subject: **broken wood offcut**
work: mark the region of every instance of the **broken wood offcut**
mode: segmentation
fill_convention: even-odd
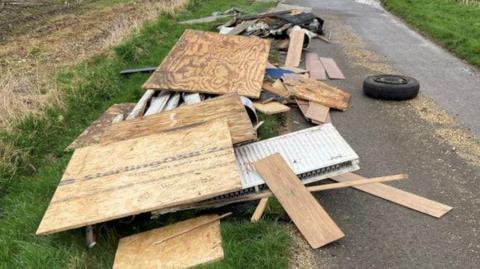
[[[267,197],[263,198],[261,198],[251,218],[251,223],[256,223],[262,217],[263,213],[267,207],[269,198]]]
[[[253,103],[256,110],[260,111],[260,112],[268,115],[272,115],[286,112],[290,110],[290,107],[287,106],[275,101],[271,101],[264,104],[260,102],[255,102]]]
[[[450,211],[452,207],[402,190],[398,189],[394,187],[379,183],[353,187],[357,189],[386,200],[406,207],[423,213],[437,218],[441,217]],[[334,180],[340,182],[351,182],[357,180],[365,179],[364,177],[351,173],[347,173],[331,178]]]
[[[290,35],[290,38],[288,50],[285,63],[284,65],[288,67],[298,67],[300,63],[301,59],[301,56],[303,48],[304,38],[305,34],[304,30],[297,26],[294,26],[291,31],[289,37]]]
[[[255,167],[258,172],[279,201],[292,220],[311,246],[313,248],[318,248],[341,238],[345,235],[327,213],[305,187],[290,168],[281,155],[277,153],[255,162]]]
[[[330,79],[345,79],[345,77],[340,69],[336,63],[332,58],[328,58],[320,57],[320,61],[321,61],[325,69],[327,74]]]

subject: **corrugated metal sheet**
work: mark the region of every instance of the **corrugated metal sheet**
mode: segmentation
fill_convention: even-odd
[[[287,162],[291,168],[305,184],[359,169],[358,162],[359,164],[358,156],[338,132],[332,124],[329,123],[257,142],[240,146],[235,149],[237,164],[240,169],[241,173],[242,186],[244,190],[254,187],[261,186],[264,182],[254,169],[253,162],[272,154],[276,153],[280,153]]]

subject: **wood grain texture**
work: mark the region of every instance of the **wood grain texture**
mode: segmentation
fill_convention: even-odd
[[[85,226],[181,204],[204,200],[219,195],[241,189],[240,177],[236,163],[227,123],[219,120],[194,126],[104,145],[96,145],[78,149],[74,153],[69,163],[38,229],[36,234],[47,234]]]
[[[327,79],[326,75],[326,71],[324,67],[317,54],[312,52],[307,52],[305,56],[305,63],[306,67],[309,72],[310,76],[310,78],[317,80],[325,80]]]
[[[287,112],[291,109],[287,106],[275,101],[271,101],[269,102],[264,104],[260,102],[255,102],[253,103],[256,110],[268,115],[270,115]]]
[[[292,79],[288,77],[284,77],[283,80],[284,84],[291,95],[297,98],[304,99],[316,102],[328,107],[337,109],[342,110],[347,110],[350,98],[350,94],[347,93],[339,89],[322,82],[308,78],[304,78]]]
[[[452,207],[440,203],[393,187],[382,183],[374,183],[374,184],[355,186],[354,188],[403,206],[423,213],[438,218],[440,218],[452,209]],[[352,173],[347,173],[331,178],[334,180],[340,182],[346,182],[364,179],[366,178]]]
[[[251,218],[251,223],[256,223],[262,217],[263,213],[267,207],[269,198],[267,197],[263,198],[261,198]]]
[[[137,103],[133,109],[129,114],[126,119],[126,120],[130,120],[138,117],[143,115],[145,111],[145,109],[148,103],[152,97],[154,95],[155,91],[151,89],[147,89],[141,98]]]
[[[264,90],[279,96],[284,97],[288,97],[289,95],[288,91],[287,90],[284,86],[282,82],[279,79],[272,83],[270,82],[264,82],[262,86],[262,87]]]
[[[135,104],[133,103],[126,103],[122,104],[114,104],[109,108],[96,120],[75,139],[66,149],[71,150],[78,148],[83,147],[99,143],[100,139],[102,136],[106,128],[111,125],[114,118],[120,115],[127,115],[134,108]]]
[[[327,74],[330,79],[345,79],[345,77],[340,69],[336,63],[332,58],[328,58],[320,57],[320,61],[321,61],[325,69]]]
[[[311,246],[313,248],[318,248],[343,237],[345,235],[305,187],[290,168],[281,155],[277,153],[269,156],[254,163],[256,169],[292,220]]]
[[[289,67],[298,67],[300,63],[301,59],[302,49],[303,51],[304,34],[305,36],[304,30],[298,27],[294,27],[290,33],[290,38],[289,45],[285,62],[284,66]]]
[[[321,123],[326,123],[328,118],[329,111],[329,107],[324,106],[316,102],[309,101],[309,105],[305,115],[307,117],[313,121]]]
[[[236,92],[241,95],[255,98],[259,97],[263,81],[265,69],[270,48],[270,41],[255,37],[233,36],[187,29],[160,65],[143,86],[144,89],[164,89],[172,91],[209,93],[216,94],[222,94]]]
[[[238,95],[236,94],[229,94],[222,96],[206,100],[196,104],[183,106],[170,111],[164,111],[157,114],[115,124],[110,126],[105,132],[101,140],[102,143],[109,143],[143,136],[174,129],[211,120],[223,118],[227,120],[230,130],[233,144],[254,140],[256,139],[256,134],[248,115]]]
[[[119,242],[113,266],[114,269],[127,269],[131,268],[138,269],[165,268],[187,268],[216,261],[223,259],[224,255],[221,238],[220,225],[220,221],[218,220],[195,229],[164,242],[160,244],[153,244],[157,241],[204,222],[214,219],[217,215],[207,215],[180,222],[167,226],[123,238]]]

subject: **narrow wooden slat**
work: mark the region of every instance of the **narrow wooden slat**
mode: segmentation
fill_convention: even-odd
[[[257,110],[265,114],[270,115],[287,112],[291,109],[287,106],[275,101],[271,101],[269,102],[264,104],[260,102],[255,102],[253,103],[256,110]]]
[[[258,221],[262,216],[265,209],[268,204],[268,202],[269,198],[267,197],[265,198],[260,199],[259,203],[256,208],[251,218],[251,222],[254,223]]]
[[[129,114],[126,119],[126,120],[130,120],[135,118],[139,116],[142,116],[144,112],[148,102],[155,92],[153,89],[147,89],[141,98],[137,103],[133,109]]]
[[[332,58],[328,58],[320,57],[320,61],[321,61],[325,69],[327,74],[330,79],[345,79],[345,77],[340,69],[336,63]]]
[[[305,187],[289,167],[281,155],[277,153],[269,156],[254,163],[256,169],[283,207],[297,227],[309,243],[312,248],[318,248],[341,238],[345,235]]]
[[[301,59],[302,50],[303,50],[304,35],[304,31],[300,28],[294,27],[291,32],[290,35],[290,41],[285,63],[284,65],[288,67],[298,67],[300,63]]]
[[[309,72],[310,76],[310,78],[318,80],[325,80],[327,79],[326,75],[326,71],[324,67],[317,54],[312,52],[307,52],[305,56],[305,61],[306,67]]]
[[[440,218],[452,209],[452,207],[440,203],[390,186],[378,183],[360,186],[355,186],[354,188],[384,199],[403,206],[423,213],[438,218]],[[346,182],[363,179],[365,178],[351,172],[331,178],[334,180],[340,182]]]
[[[172,95],[168,101],[165,106],[165,111],[169,111],[175,109],[178,105],[180,98],[180,93],[176,93]]]
[[[167,91],[161,91],[158,95],[157,97],[153,97],[152,99],[149,107],[145,113],[144,116],[146,116],[158,113],[162,111],[165,107],[170,97],[170,93]]]

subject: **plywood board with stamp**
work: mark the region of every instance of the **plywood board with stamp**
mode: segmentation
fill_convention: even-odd
[[[183,106],[170,111],[166,111],[156,114],[111,125],[105,132],[100,143],[108,143],[143,136],[162,131],[167,131],[178,128],[207,121],[221,118],[225,118],[228,123],[233,143],[237,143],[249,141],[256,139],[256,133],[253,127],[246,110],[241,102],[240,97],[236,94],[230,94],[200,102],[196,104]]]
[[[47,234],[85,226],[181,204],[204,200],[219,195],[241,189],[240,177],[236,163],[227,122],[221,120],[217,120],[191,127],[151,135],[104,145],[100,144],[78,149],[74,153],[39,226],[36,234]]]
[[[347,93],[335,87],[329,85],[320,81],[315,80],[308,78],[304,78],[292,79],[287,77],[283,77],[283,82],[290,94],[298,98],[304,99],[316,102],[328,107],[337,109],[342,110],[347,110],[350,98],[350,94]]]
[[[197,92],[217,94],[236,92],[241,95],[255,98],[259,98],[270,48],[270,41],[256,37],[250,37],[230,35],[222,35],[215,33],[198,31],[187,29],[160,65],[143,86],[144,89],[151,89],[190,92]]]
[[[122,104],[114,104],[109,108],[96,120],[74,140],[74,141],[66,148],[70,150],[95,144],[97,144],[102,136],[106,128],[112,124],[112,120],[118,115],[126,115],[132,110],[135,105],[134,103],[124,103]]]
[[[201,226],[186,233],[181,234],[159,244],[156,244],[156,242],[190,228],[214,219],[217,215],[207,215],[180,222],[160,228],[123,238],[119,242],[118,248],[115,257],[113,269],[123,269],[132,268],[139,269],[162,268],[188,268],[202,264],[209,263],[223,259],[224,255],[222,245],[219,220]]]

